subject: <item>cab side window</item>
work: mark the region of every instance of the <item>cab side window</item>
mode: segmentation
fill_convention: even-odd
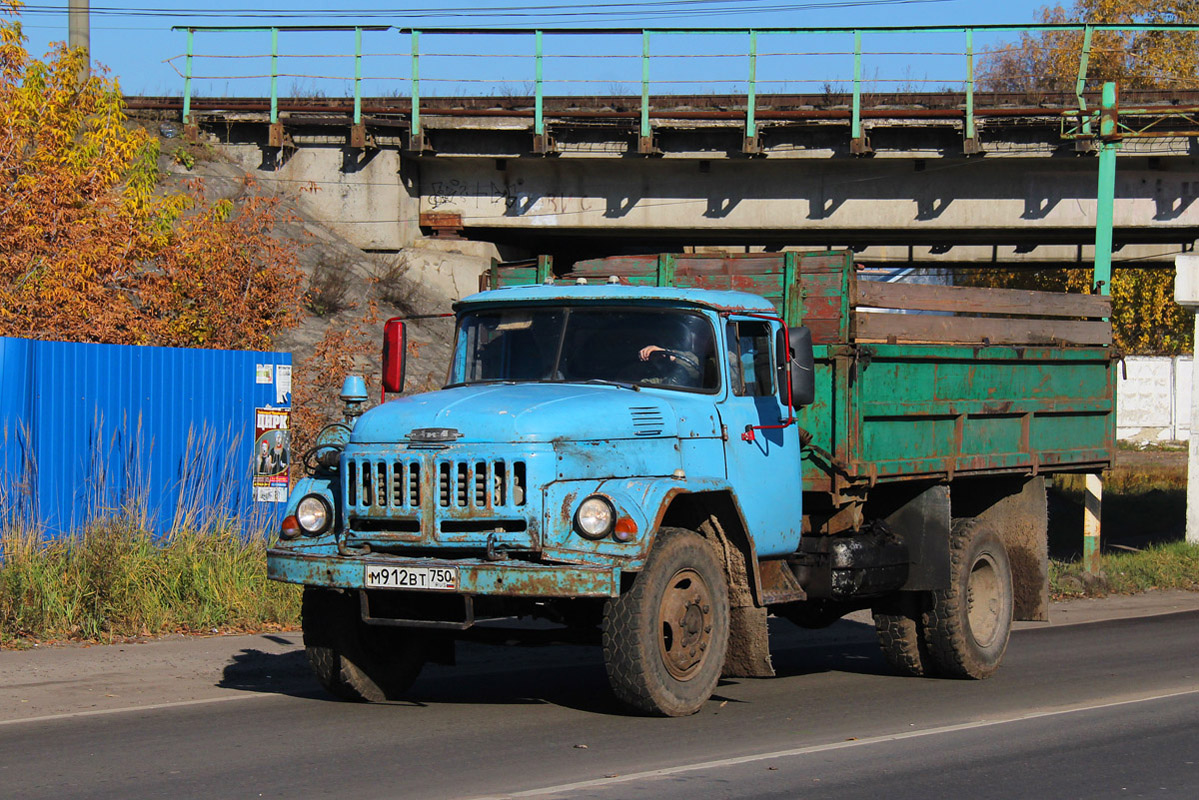
[[[774,394],[774,371],[771,355],[772,338],[769,324],[761,321],[729,321],[726,328],[728,341],[731,383],[734,394],[738,396],[768,396]]]

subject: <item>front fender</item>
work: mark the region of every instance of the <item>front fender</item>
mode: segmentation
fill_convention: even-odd
[[[681,493],[718,491],[728,489],[726,482],[716,479],[646,478],[598,479],[551,482],[545,489],[543,554],[547,559],[581,563],[602,564],[618,563],[626,570],[635,571],[643,567],[657,529],[670,502]],[[578,534],[574,527],[574,515],[580,503],[593,494],[602,495],[613,503],[618,521],[631,522],[634,531],[626,541],[618,541],[610,536],[598,541],[590,540]]]

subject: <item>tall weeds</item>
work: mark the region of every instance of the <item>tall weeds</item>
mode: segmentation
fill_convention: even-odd
[[[256,629],[295,626],[299,617],[299,597],[297,588],[266,580],[264,537],[246,537],[232,527],[215,525],[197,530],[177,530],[157,540],[144,528],[115,519],[95,522],[74,536],[50,541],[28,528],[7,527],[0,532],[0,647],[10,647],[27,640],[74,639],[108,641],[121,638],[177,632]]]

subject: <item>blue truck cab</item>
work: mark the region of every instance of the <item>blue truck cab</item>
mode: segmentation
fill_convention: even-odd
[[[395,399],[361,413],[364,391],[349,381],[346,422],[327,427],[289,501],[281,541],[268,555],[270,578],[304,585],[304,639],[317,676],[334,694],[353,699],[383,699],[403,693],[426,658],[448,659],[453,640],[487,619],[533,616],[600,632],[614,689],[621,699],[649,713],[689,714],[707,699],[723,671],[730,628],[766,625],[759,562],[796,552],[802,534],[801,449],[792,407],[805,386],[791,383],[788,331],[769,301],[748,293],[616,285],[541,285],[480,292],[456,304],[457,328],[448,382],[440,391]],[[802,598],[800,587],[775,586],[776,600]],[[759,610],[761,619],[732,621],[734,607]],[[753,672],[769,668],[763,646]]]

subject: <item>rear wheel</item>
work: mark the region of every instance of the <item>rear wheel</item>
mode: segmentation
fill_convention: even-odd
[[[360,702],[394,700],[403,695],[419,675],[428,654],[428,638],[424,633],[401,628],[382,628],[369,626],[362,622],[356,595],[307,586],[303,593],[302,624],[307,658],[321,685],[332,694],[342,699]]]
[[[661,529],[646,566],[626,593],[606,603],[602,628],[604,657],[611,688],[619,699],[643,713],[668,716],[684,716],[697,712],[714,691],[723,667],[729,633],[728,590],[723,568],[709,543],[697,534],[681,529]]]
[[[885,658],[895,671],[903,676],[918,677],[929,675],[933,670],[924,640],[923,620],[921,610],[921,602],[925,593],[915,593],[903,592],[872,608],[878,642]]]
[[[950,585],[948,589],[929,592],[930,604],[923,616],[925,638],[931,662],[939,673],[951,677],[982,679],[989,676],[997,669],[1009,642],[1013,612],[1012,574],[1006,548],[995,531],[971,518],[954,522],[951,539]]]

